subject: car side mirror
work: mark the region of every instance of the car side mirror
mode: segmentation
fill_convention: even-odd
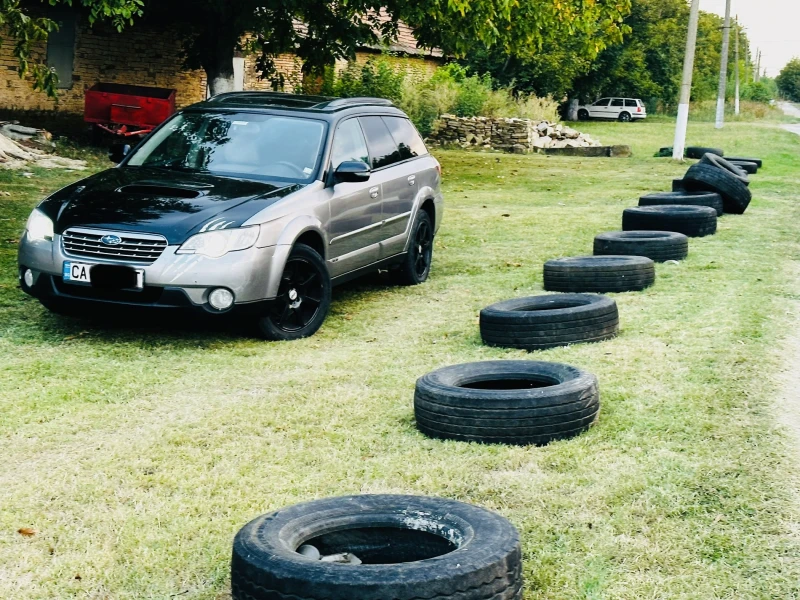
[[[349,182],[365,182],[369,180],[371,173],[370,168],[364,161],[343,161],[336,169],[334,173],[334,183]]]
[[[119,163],[129,154],[131,150],[131,145],[126,144],[117,143],[119,144],[113,144],[110,149],[108,155],[109,160],[115,163]]]

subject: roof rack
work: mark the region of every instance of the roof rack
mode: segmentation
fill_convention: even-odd
[[[279,106],[324,111],[335,111],[356,106],[394,106],[390,100],[381,98],[365,97],[337,98],[333,97],[295,94],[279,92],[255,91],[243,91],[219,94],[207,100],[207,102],[216,103]]]

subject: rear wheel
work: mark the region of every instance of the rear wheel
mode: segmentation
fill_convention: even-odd
[[[411,238],[409,248],[405,258],[398,269],[394,273],[394,278],[400,285],[416,285],[425,281],[429,276],[432,260],[434,233],[432,220],[426,211],[420,210],[411,233]]]
[[[619,121],[624,122],[629,122],[633,119],[632,118],[631,114],[627,112],[622,112],[619,116]]]
[[[314,249],[303,244],[297,244],[292,250],[284,268],[276,298],[271,304],[266,314],[258,319],[257,323],[261,334],[267,339],[285,341],[303,338],[314,334],[321,326],[328,314],[331,300],[331,284],[330,277],[323,259]]]

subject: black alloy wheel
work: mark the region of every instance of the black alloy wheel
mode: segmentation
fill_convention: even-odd
[[[429,214],[421,209],[418,214],[415,226],[412,232],[408,251],[405,258],[398,268],[394,273],[394,277],[400,285],[416,285],[425,281],[429,277],[432,261],[434,234],[433,223]]]
[[[297,244],[291,253],[284,268],[276,298],[270,305],[267,315],[259,320],[261,332],[266,338],[273,340],[293,340],[309,336],[317,331],[326,317],[330,306],[331,294],[331,283],[324,261],[315,250],[303,244]]]

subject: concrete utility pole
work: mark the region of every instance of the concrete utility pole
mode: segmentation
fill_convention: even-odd
[[[731,0],[726,0],[726,11],[723,29],[723,35],[718,93],[716,117],[716,121],[715,128],[722,129],[724,125],[725,99],[726,95],[729,46]]]
[[[739,37],[738,14],[735,20],[736,25],[735,48],[735,115],[740,115],[740,84],[739,41]]]
[[[755,77],[755,82],[759,82],[760,80],[760,76],[761,56],[762,54],[760,49],[758,50],[757,59]]]
[[[684,156],[689,110],[696,44],[699,13],[699,0],[692,0],[687,37],[682,80],[673,150],[673,159],[682,161]]]

